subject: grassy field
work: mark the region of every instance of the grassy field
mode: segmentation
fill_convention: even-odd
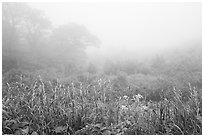
[[[76,3],[59,3],[54,5],[50,3],[32,3],[2,2],[2,123],[2,135],[23,135],[202,135],[202,35],[201,31],[202,26],[201,17],[202,8],[201,3],[120,3]]]
[[[58,80],[46,80],[41,78],[41,76],[35,77],[20,74],[16,74],[3,78],[2,95],[2,116],[3,134],[28,135],[54,135],[58,134],[67,135],[129,135],[182,135],[202,134],[202,98],[201,91],[195,87],[192,87],[190,83],[184,90],[177,89],[176,87],[169,88],[169,91],[165,94],[160,94],[160,101],[147,100],[146,96],[134,90],[130,86],[126,88],[119,88],[116,90],[112,81],[108,76],[96,76],[82,82],[72,79],[68,81],[60,83]]]

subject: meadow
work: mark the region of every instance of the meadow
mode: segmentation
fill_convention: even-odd
[[[180,89],[174,86],[168,86],[168,89],[160,90],[151,94],[147,94],[145,90],[135,87],[128,82],[124,85],[125,81],[120,77],[114,78],[107,75],[93,74],[89,74],[77,76],[62,80],[58,79],[45,79],[38,75],[39,76],[24,73],[20,71],[11,71],[3,76],[2,95],[2,134],[27,135],[198,135],[202,135],[202,90],[188,83],[184,88]]]
[[[71,3],[40,3],[2,2],[2,9],[2,123],[2,135],[23,135],[202,135],[202,35],[201,31],[202,27],[201,15],[202,7],[201,3],[119,3]],[[50,10],[54,12],[49,15]]]

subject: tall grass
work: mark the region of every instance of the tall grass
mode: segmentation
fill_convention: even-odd
[[[202,99],[200,95],[201,93],[189,84],[188,88],[184,91],[174,88],[168,91],[168,94],[162,96],[162,100],[158,102],[147,101],[136,93],[134,96],[123,96],[118,92],[114,91],[110,80],[106,78],[95,78],[91,83],[83,82],[72,82],[64,84],[61,83],[57,80],[54,82],[44,80],[39,76],[30,84],[24,79],[23,75],[20,75],[19,80],[14,81],[11,83],[3,83],[2,113],[3,134],[19,134],[28,135],[33,134],[46,135],[61,134],[65,135],[72,134],[98,134],[96,135],[107,134],[128,134],[150,134],[154,135],[159,134],[182,134],[186,135],[197,134],[202,134]]]

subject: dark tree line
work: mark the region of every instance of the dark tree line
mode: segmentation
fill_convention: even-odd
[[[78,68],[82,67],[86,61],[86,56],[85,49],[89,46],[99,46],[100,42],[98,38],[94,35],[89,32],[84,26],[74,23],[70,23],[54,28],[49,20],[45,16],[43,12],[30,7],[24,3],[3,3],[2,6],[2,54],[3,73],[11,69],[24,68],[34,69],[37,68],[52,67],[58,70],[63,70],[64,73],[68,73],[72,72]]]

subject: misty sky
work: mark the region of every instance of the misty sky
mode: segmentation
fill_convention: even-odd
[[[138,58],[141,57],[148,57],[153,54],[158,53],[173,47],[178,47],[187,43],[197,42],[202,40],[202,4],[200,3],[137,3],[124,3],[126,2],[116,3],[105,2],[95,3],[88,2],[84,3],[81,2],[77,3],[28,3],[33,7],[45,11],[45,15],[49,18],[54,26],[56,26],[70,22],[75,22],[86,26],[90,32],[96,35],[102,41],[101,47],[97,49],[93,48],[88,49],[89,56],[98,57],[119,58],[126,59],[134,57]]]

